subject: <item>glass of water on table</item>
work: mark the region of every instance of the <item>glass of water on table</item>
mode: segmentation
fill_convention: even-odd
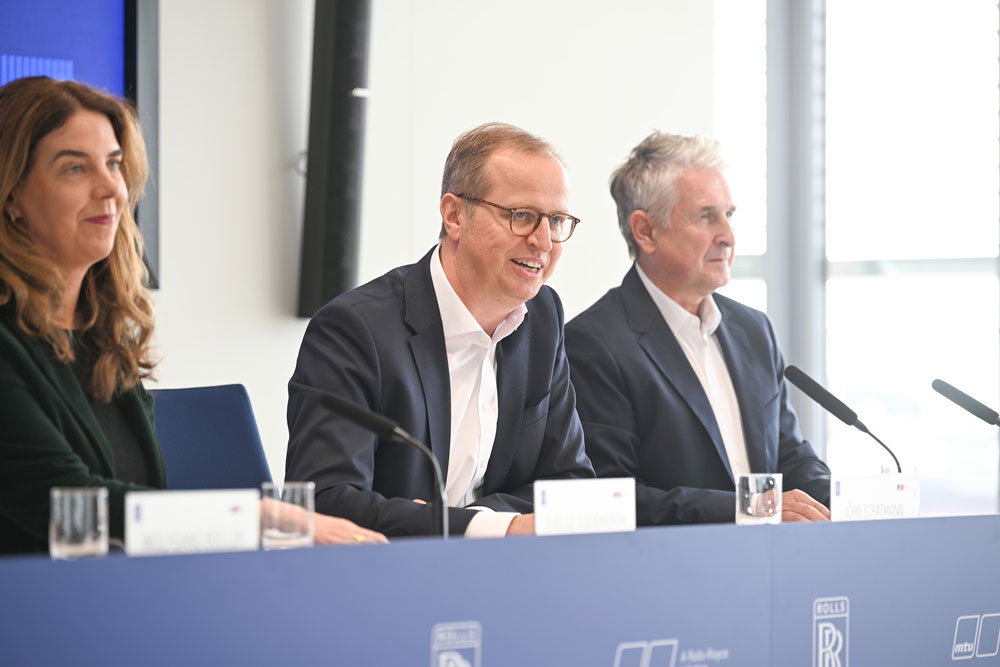
[[[287,482],[283,483],[263,482],[261,489],[261,547],[266,550],[311,547],[314,543],[314,502],[315,484],[311,482]]]
[[[740,475],[737,480],[736,487],[736,511],[735,520],[738,525],[780,524],[782,516],[782,473],[762,473],[760,474]]]

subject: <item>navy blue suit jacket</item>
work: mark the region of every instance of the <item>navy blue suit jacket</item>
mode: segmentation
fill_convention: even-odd
[[[637,522],[641,525],[734,521],[735,510],[734,481],[721,435],[708,399],[681,347],[633,267],[621,283],[566,326],[566,345],[588,452],[599,477],[635,476],[637,485]],[[716,333],[739,401],[751,471],[783,473],[783,490],[800,489],[824,504],[829,504],[829,470],[801,435],[782,374],[784,365],[770,322],[762,313],[720,295],[713,296],[723,316]]]
[[[332,393],[388,417],[431,448],[447,478],[450,441],[450,383],[442,323],[430,275],[433,250],[415,264],[402,267],[338,297],[319,310],[308,325],[289,387],[288,421],[290,434],[285,479],[316,482],[316,511],[347,518],[388,535],[427,534],[430,523],[430,507],[412,503],[413,498],[429,500],[433,490],[431,465],[411,446],[384,441],[328,411],[320,404],[316,389]],[[498,344],[496,356],[499,405],[497,431],[478,504],[499,511],[532,512],[534,479],[595,476],[585,451],[564,349],[562,306],[554,291],[545,286],[527,304],[527,313],[521,326]],[[448,523],[453,533],[463,534],[476,510],[452,507]]]

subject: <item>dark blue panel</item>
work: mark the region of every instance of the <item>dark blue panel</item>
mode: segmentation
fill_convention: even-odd
[[[1000,612],[1000,518],[990,517],[934,518],[787,526],[773,533],[773,564],[775,571],[773,598],[775,641],[787,665],[884,665],[950,665],[953,654],[960,659],[991,653],[997,645],[996,617]],[[982,618],[985,631],[979,645],[975,638]]]
[[[125,58],[125,0],[88,0],[84,2],[71,2],[64,0],[0,0],[0,55],[11,57],[39,58],[72,63],[73,78],[120,96],[124,94]],[[6,82],[0,69],[0,85]]]
[[[666,665],[686,651],[729,650],[733,664],[765,666],[769,663],[769,531],[726,527],[655,529],[628,534],[484,540],[405,540],[383,547],[325,547],[296,551],[151,558],[112,557],[81,562],[50,562],[45,558],[0,560],[0,663],[21,665],[70,664],[82,645],[104,647],[144,665],[219,664],[428,665],[433,650],[441,650],[439,627],[478,627],[481,632],[456,634],[480,639],[481,665],[560,665],[612,667],[620,644],[626,644],[620,664],[646,654],[649,665]],[[451,647],[466,660],[476,652],[458,645]],[[62,640],[51,641],[56,627]]]
[[[636,533],[494,540],[401,540],[386,547],[325,547],[305,550],[152,558],[113,557],[77,562],[51,562],[46,558],[0,558],[0,663],[16,665],[115,663],[153,665],[210,664],[403,665],[572,665],[576,667],[737,667],[859,667],[863,665],[948,665],[955,659],[970,659],[970,667],[1000,663],[1000,516],[748,527],[714,526],[643,529]]]

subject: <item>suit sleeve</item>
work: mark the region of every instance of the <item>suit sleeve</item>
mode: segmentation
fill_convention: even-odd
[[[52,487],[106,487],[109,492],[109,531],[112,538],[124,539],[124,496],[129,491],[149,488],[93,473],[98,467],[97,460],[87,461],[85,452],[74,447],[74,443],[86,442],[87,436],[53,393],[33,391],[32,385],[45,386],[48,382],[37,369],[23,358],[0,356],[0,514],[34,541],[33,545],[24,544],[10,545],[12,549],[43,548],[47,544],[50,505],[49,492]],[[0,545],[14,540],[15,536],[0,536]]]
[[[776,381],[780,387],[779,439],[778,444],[778,472],[783,473],[783,491],[798,489],[805,492],[814,499],[828,507],[830,503],[830,469],[818,456],[810,443],[803,439],[798,423],[797,417],[789,398],[788,385],[783,376],[784,363],[770,320],[765,317],[775,361]]]
[[[577,407],[584,429],[587,450],[598,477],[634,477],[636,482],[636,500],[637,524],[641,526],[686,523],[733,522],[735,515],[735,492],[689,487],[675,487],[667,490],[647,485],[640,474],[639,455],[641,446],[653,446],[642,438],[659,437],[655,434],[640,434],[635,406],[647,398],[633,395],[615,355],[599,335],[583,326],[571,323],[566,330],[566,347],[572,369],[572,379],[577,395]],[[666,443],[669,434],[660,434]]]
[[[352,307],[335,302],[320,310],[311,320],[303,339],[295,372],[289,384],[288,423],[290,437],[286,462],[286,480],[313,480],[316,485],[316,511],[349,519],[360,525],[392,536],[427,534],[431,521],[431,506],[414,503],[412,498],[388,498],[373,490],[376,451],[382,445],[374,434],[333,414],[320,403],[321,392],[327,392],[376,411],[381,390],[381,374],[379,353],[367,321]],[[450,531],[461,535],[475,511],[453,507],[449,512]],[[415,453],[404,449],[407,457]]]

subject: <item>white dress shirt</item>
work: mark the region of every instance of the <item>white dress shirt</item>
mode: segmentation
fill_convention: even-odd
[[[498,342],[518,329],[528,309],[522,304],[508,315],[490,336],[485,332],[461,300],[448,280],[441,263],[439,245],[430,263],[431,278],[442,321],[449,370],[451,410],[451,430],[446,487],[448,505],[479,510],[466,529],[465,537],[489,537],[505,535],[510,523],[517,514],[509,512],[495,512],[489,508],[472,506],[481,494],[481,488],[496,436],[498,415],[498,397],[496,367],[496,351]]]
[[[699,316],[693,315],[656,286],[636,263],[637,273],[680,345],[708,398],[720,431],[734,479],[751,472],[748,457],[738,399],[720,346],[715,333],[722,320],[722,315],[711,296],[706,297],[699,306]]]

